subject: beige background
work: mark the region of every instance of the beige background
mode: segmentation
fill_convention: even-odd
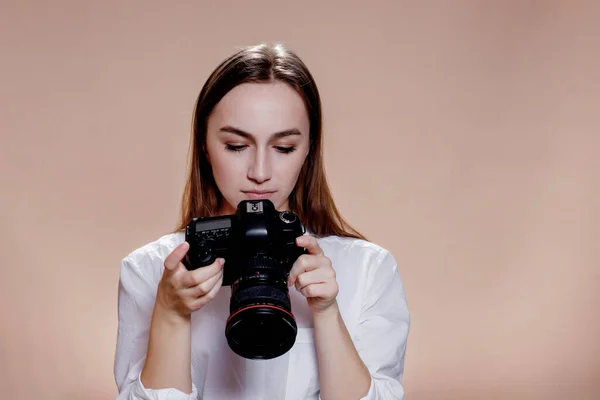
[[[327,170],[337,203],[347,218],[373,241],[392,250],[401,267],[412,317],[404,381],[408,399],[600,399],[600,9],[600,2],[568,1],[288,2],[26,1],[3,1],[0,16],[0,179],[0,385],[3,399],[111,399],[117,395],[112,373],[116,328],[118,264],[128,252],[168,232],[175,224],[182,187],[193,103],[210,70],[240,45],[282,41],[296,50],[311,68],[322,92],[325,116]]]

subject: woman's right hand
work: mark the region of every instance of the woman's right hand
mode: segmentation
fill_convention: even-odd
[[[222,284],[224,259],[218,258],[213,264],[190,271],[183,265],[182,261],[189,249],[189,243],[183,242],[174,249],[166,258],[164,262],[164,271],[158,286],[157,297],[157,305],[163,309],[185,318],[189,317],[191,313],[200,309],[214,299]]]

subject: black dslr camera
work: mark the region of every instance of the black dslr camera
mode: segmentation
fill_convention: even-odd
[[[195,218],[187,225],[185,239],[191,245],[183,262],[188,271],[212,264],[219,257],[225,258],[223,286],[231,286],[230,314],[226,326],[225,333],[229,346],[237,354],[248,359],[269,359],[277,357],[289,351],[295,342],[297,331],[297,326],[292,312],[287,283],[288,274],[294,262],[306,250],[296,245],[295,239],[307,231],[296,214],[288,211],[277,211],[271,200],[244,200],[239,203],[235,214],[223,216]]]

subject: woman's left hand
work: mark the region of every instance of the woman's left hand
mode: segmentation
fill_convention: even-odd
[[[320,313],[328,310],[336,305],[336,299],[339,289],[336,279],[336,274],[330,259],[325,256],[315,237],[308,235],[304,235],[297,238],[296,242],[298,246],[307,249],[308,254],[304,254],[299,257],[291,268],[288,279],[288,286],[294,285],[299,292],[307,298],[308,304],[313,313]]]

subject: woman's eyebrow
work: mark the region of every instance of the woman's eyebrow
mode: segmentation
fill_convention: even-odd
[[[238,128],[227,125],[220,128],[219,131],[224,132],[235,134],[243,137],[249,139],[253,138],[253,135]],[[271,139],[276,139],[294,135],[301,135],[301,133],[297,128],[289,129],[274,133],[271,135]]]

